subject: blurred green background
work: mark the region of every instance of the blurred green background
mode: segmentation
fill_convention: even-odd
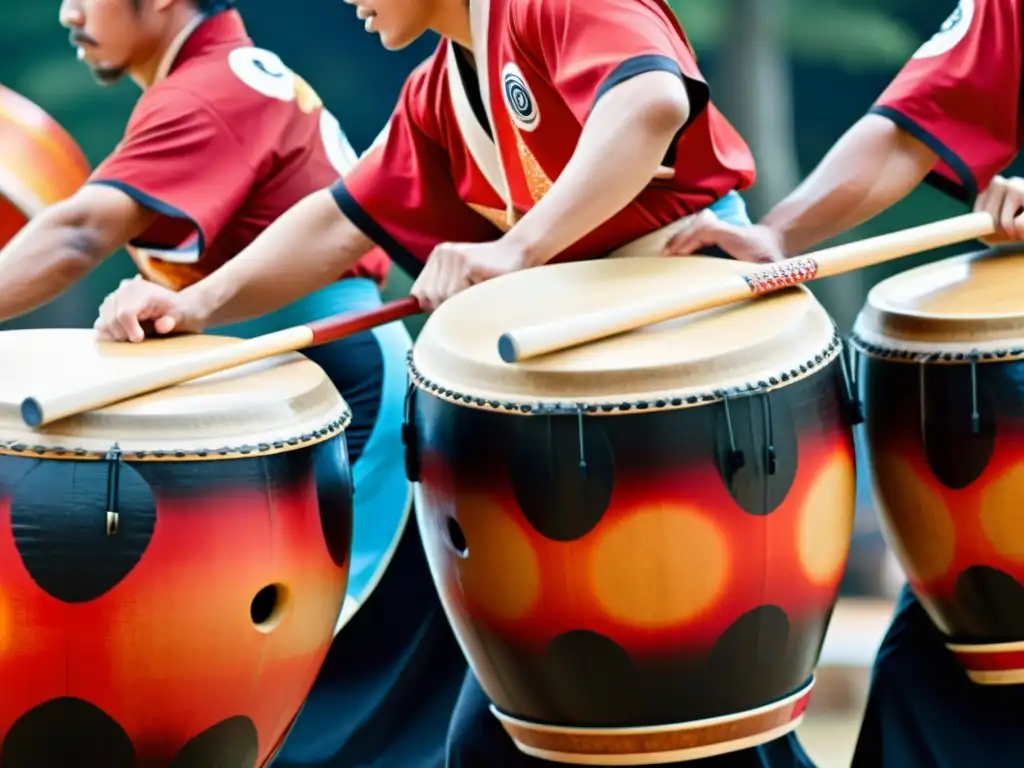
[[[843,132],[861,116],[918,45],[937,30],[956,5],[955,0],[671,0],[696,48],[714,100],[748,140],[758,164],[758,183],[745,194],[753,216],[758,217],[796,185]],[[357,151],[365,148],[384,125],[408,70],[430,54],[437,40],[430,37],[401,52],[385,52],[342,1],[302,0],[241,0],[239,5],[255,43],[274,50],[315,88],[343,125]],[[0,13],[0,82],[40,104],[74,136],[95,166],[117,143],[139,91],[129,80],[109,88],[98,87],[76,58],[58,21],[58,1],[6,2]],[[97,306],[120,279],[135,272],[125,252],[118,254],[89,278],[46,307],[1,327],[88,326],[94,320]],[[817,282],[811,286],[845,332],[849,328],[871,285],[888,275],[927,260],[966,250],[964,245]],[[924,187],[897,206],[842,238],[851,240],[964,212],[963,205]],[[868,492],[862,488],[862,511],[857,521],[865,552],[884,552]],[[387,290],[389,297],[405,294],[411,281],[394,269]],[[865,554],[866,592],[881,567]],[[858,569],[856,556],[850,562],[854,577]],[[409,323],[415,333],[421,321]]]

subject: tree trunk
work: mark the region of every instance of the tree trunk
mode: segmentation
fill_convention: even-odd
[[[725,32],[712,87],[712,99],[747,141],[757,163],[757,181],[744,194],[752,219],[758,220],[798,185],[802,177],[797,154],[792,80],[784,30],[788,0],[729,0],[725,10]],[[813,291],[843,329],[848,328],[859,308],[859,302],[863,294],[859,272],[813,283]]]

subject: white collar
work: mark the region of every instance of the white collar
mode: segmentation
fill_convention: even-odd
[[[153,80],[153,85],[167,77],[183,46],[195,31],[208,17],[204,14],[197,14],[178,34],[165,52],[160,62]]]

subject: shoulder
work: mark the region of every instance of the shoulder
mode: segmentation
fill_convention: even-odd
[[[188,93],[191,100],[204,102],[210,109],[231,124],[269,111],[292,112],[297,105],[303,113],[310,113],[322,105],[319,98],[302,77],[294,71],[274,51],[251,45],[240,45],[220,48],[194,61],[189,61],[151,89],[154,94],[161,89],[179,94]]]
[[[419,128],[430,135],[436,135],[449,97],[447,75],[447,42],[442,40],[433,54],[414,68],[407,78],[403,87],[401,102],[402,109]]]

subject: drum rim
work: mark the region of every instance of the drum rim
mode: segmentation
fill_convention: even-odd
[[[109,460],[115,451],[121,461],[136,462],[212,461],[255,458],[292,452],[313,446],[344,434],[352,419],[352,412],[346,401],[342,400],[342,407],[335,410],[335,415],[324,425],[290,438],[274,440],[266,443],[227,445],[209,448],[193,447],[179,449],[169,448],[121,451],[116,440],[107,449],[71,448],[57,445],[31,444],[13,441],[0,444],[0,456],[12,456],[24,458],[59,460]]]
[[[1009,362],[1024,358],[1024,308],[1018,312],[981,312],[959,315],[901,307],[894,301],[893,292],[904,281],[930,272],[1008,256],[1024,257],[1024,245],[1009,244],[980,249],[917,266],[890,276],[874,285],[870,290],[852,328],[849,339],[851,346],[869,357],[890,360],[894,362],[963,364],[987,362]]]
[[[875,336],[869,337],[855,330],[850,334],[849,343],[856,352],[871,358],[889,361],[894,363],[967,365],[971,364],[1013,362],[1024,359],[1024,339],[1011,339],[1009,344],[1005,341],[979,345],[948,343],[908,342],[888,337],[882,342]]]
[[[589,397],[574,401],[554,397],[492,400],[473,394],[456,391],[426,376],[415,364],[413,349],[407,355],[407,368],[411,386],[443,401],[472,409],[524,416],[577,415],[608,416],[679,410],[718,403],[729,399],[763,394],[795,384],[823,371],[843,355],[843,342],[833,319],[833,333],[826,347],[803,362],[759,381],[752,380],[739,385],[680,395],[678,391],[653,392],[640,399],[615,400],[608,398]]]

